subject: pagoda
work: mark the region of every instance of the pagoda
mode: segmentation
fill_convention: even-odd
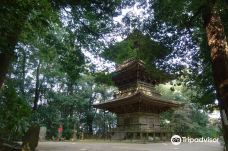
[[[156,92],[154,86],[157,84],[161,83],[161,81],[146,70],[144,62],[140,60],[134,59],[129,59],[122,64],[118,66],[116,70],[113,74],[112,79],[114,83],[118,88],[118,92],[114,94],[113,99],[109,101],[102,103],[92,105],[96,108],[106,110],[113,113],[117,114],[117,127],[113,130],[111,135],[112,139],[146,139],[150,138],[154,139],[156,138],[160,139],[168,137],[168,131],[161,128],[160,123],[160,113],[164,112],[170,109],[179,107],[182,104],[180,103],[162,98],[160,93]]]

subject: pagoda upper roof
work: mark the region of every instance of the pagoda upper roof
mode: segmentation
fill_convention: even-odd
[[[125,79],[134,76],[134,74],[138,76],[136,77],[139,78],[138,72],[140,75],[140,73],[144,75],[147,79],[153,83],[157,84],[166,82],[170,80],[170,75],[166,74],[166,73],[156,69],[154,70],[146,69],[146,65],[145,62],[139,59],[129,58],[131,59],[129,59],[125,61],[121,64],[117,66],[115,71],[113,72],[112,76],[112,80],[116,82],[117,81],[123,80],[125,77]]]
[[[145,68],[145,64],[142,60],[136,59],[131,59],[133,58],[129,59],[125,61],[120,65],[118,65],[115,72],[120,72],[125,70],[130,69],[137,67]]]

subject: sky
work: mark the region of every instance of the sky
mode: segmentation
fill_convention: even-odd
[[[120,24],[122,26],[120,27],[126,28],[124,23],[122,22],[123,18],[127,15],[129,15],[134,18],[136,18],[141,22],[148,17],[149,17],[148,13],[145,12],[147,12],[147,8],[148,7],[144,8],[137,7],[137,4],[132,7],[126,7],[126,8],[121,10],[121,15],[119,15],[113,18],[115,22]],[[83,49],[83,52],[88,61],[89,64],[91,65],[95,65],[97,71],[104,71],[104,70],[110,73],[111,71],[112,73],[115,69],[116,64],[110,61],[108,61],[100,57],[96,54],[94,54],[90,51],[85,50],[87,49]],[[116,33],[112,33],[105,36],[104,35],[105,40],[109,42],[114,38],[115,40],[115,42],[119,42],[126,38],[126,35],[122,36],[114,34]],[[219,112],[218,111],[214,111],[214,112],[209,114],[209,117],[212,118],[219,118],[220,116]],[[169,60],[170,63],[177,62],[181,62],[180,59],[181,58],[176,58],[172,60]],[[186,56],[192,56],[192,54],[186,54]],[[189,58],[188,61],[190,61],[191,57],[187,57],[185,58]],[[63,13],[64,15],[70,15],[65,13],[64,12],[64,10]],[[70,11],[70,9],[65,9],[68,11]],[[171,36],[168,32],[167,35]],[[187,66],[188,68],[188,64],[184,64]],[[67,21],[64,22],[67,23]]]
[[[115,66],[116,66],[114,62],[108,61],[98,56],[93,54],[89,51],[86,51],[84,48],[83,52],[84,54],[87,58],[89,60],[95,65],[96,65],[97,71],[101,71],[105,69],[106,70],[107,68],[109,72],[113,72],[115,70]],[[121,24],[122,28],[123,27],[125,26],[122,20],[127,14],[130,14],[134,16],[134,17],[141,18],[141,21],[149,16],[150,15],[145,15],[146,9],[140,8],[137,7],[137,4],[133,6],[135,7],[126,7],[126,8],[121,10],[121,15],[119,15],[113,18],[113,20],[117,23]],[[115,40],[115,42],[119,42],[123,40],[127,37],[126,35],[124,36],[117,35],[114,33],[113,32],[113,36],[112,33],[106,36],[105,37],[106,41],[109,41],[114,38]]]
[[[115,63],[108,61],[100,57],[95,55],[88,51],[84,50],[83,52],[86,57],[95,65],[96,65],[97,70],[100,71],[105,70],[103,69],[108,69],[109,72],[113,72],[115,69]],[[122,10],[121,15],[118,16],[113,18],[115,22],[119,23],[123,26],[125,25],[122,23],[122,19],[128,14],[130,14],[137,18],[141,18],[141,22],[144,18],[145,19],[149,16],[145,16],[145,12],[148,10],[141,8],[137,8],[137,5],[133,6],[135,7],[128,7]],[[209,118],[212,119],[219,119],[220,117],[220,113],[218,110],[214,110],[212,113],[208,113]],[[123,41],[122,40],[127,37],[117,36],[115,37],[116,41],[117,42]],[[169,60],[171,64],[171,62],[176,62],[180,61],[180,58],[176,58],[173,60]],[[191,61],[191,57],[187,57],[189,62]],[[105,39],[109,41],[112,37],[111,38],[107,36],[107,39]],[[192,54],[188,54],[185,56],[192,56]],[[185,64],[188,68],[189,67],[187,63]],[[216,100],[215,101],[216,103]]]

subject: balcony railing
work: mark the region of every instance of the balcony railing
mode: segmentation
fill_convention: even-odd
[[[133,131],[131,132],[138,131],[136,132],[143,131],[158,132],[162,130],[160,126],[161,125],[155,125],[154,123],[152,127],[147,124],[129,124],[127,125],[117,125],[117,127],[111,130],[114,132],[121,131],[129,131],[127,132]]]
[[[162,96],[157,92],[156,92],[154,88],[149,86],[147,86],[149,85],[142,82],[138,83],[140,84],[136,84],[138,85],[134,87],[134,86],[131,87],[127,89],[119,91],[114,93],[114,98],[116,98],[128,96],[138,92],[141,92],[147,95],[152,96]]]

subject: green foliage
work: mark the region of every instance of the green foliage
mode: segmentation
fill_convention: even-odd
[[[163,97],[167,99],[175,100],[183,102],[188,102],[190,98],[190,97],[194,91],[189,90],[180,83],[182,82],[175,80],[172,81],[168,83],[164,84],[157,85],[155,88],[156,88],[156,89],[162,96]]]
[[[112,25],[111,19],[119,1],[114,0],[99,2],[101,1],[83,1],[77,2],[56,0],[58,1],[49,1],[45,0],[37,1],[24,0],[8,1],[4,0],[0,2],[1,6],[0,10],[1,14],[0,23],[1,34],[0,43],[0,55],[4,52],[11,55],[14,51],[16,57],[11,66],[9,77],[13,82],[12,87],[14,91],[4,90],[4,96],[6,92],[13,93],[12,98],[10,97],[12,108],[15,107],[14,104],[20,106],[16,102],[20,101],[21,106],[27,105],[28,108],[34,105],[36,100],[38,103],[38,110],[32,113],[32,119],[41,124],[48,126],[48,133],[49,137],[56,136],[56,132],[57,128],[61,122],[67,124],[66,134],[64,130],[64,136],[69,137],[74,123],[80,123],[82,119],[94,112],[91,108],[91,100],[89,101],[89,96],[94,95],[92,89],[87,94],[79,92],[80,88],[76,83],[84,69],[84,56],[81,50],[85,49],[90,51],[96,47],[102,47],[103,43],[100,39],[107,33]],[[9,131],[15,132],[14,127],[25,126],[23,123],[17,125],[17,121],[13,124],[9,122]],[[21,114],[17,114],[16,118],[22,118],[26,115]],[[4,107],[4,111],[11,110],[10,106]],[[21,107],[18,112],[24,113],[24,108]],[[17,95],[12,92],[17,92]],[[6,105],[8,103],[3,101]],[[7,97],[11,96],[7,94]],[[4,100],[3,96],[1,99]]]
[[[69,50],[65,52],[61,55],[60,56],[61,70],[65,72],[66,73],[68,77],[67,77],[72,83],[76,81],[79,77],[79,73],[82,72],[83,68],[84,61],[84,57],[82,53],[81,54],[80,50]]]
[[[144,30],[151,35],[154,39],[158,40],[166,46],[174,51],[166,58],[166,61],[160,63],[160,66],[164,68],[166,71],[180,75],[185,76],[183,80],[186,86],[190,89],[197,89],[197,93],[192,96],[191,100],[194,102],[200,103],[204,106],[214,107],[214,101],[216,97],[215,92],[215,88],[213,82],[210,56],[207,45],[206,36],[204,25],[202,18],[202,14],[207,11],[206,8],[210,5],[210,1],[200,1],[196,0],[190,1],[180,1],[158,0],[153,1],[148,1],[151,8],[150,11],[153,11],[153,16],[148,17],[144,24]],[[225,14],[226,10],[224,1],[215,1],[218,9],[223,19],[223,23],[226,24],[226,19]]]
[[[130,58],[139,59],[143,60],[144,61],[150,65],[154,64],[157,59],[161,59],[165,57],[166,55],[170,53],[169,49],[156,42],[151,39],[149,35],[144,35],[138,30],[134,30],[125,40],[116,43],[109,48],[104,51],[102,55],[106,58],[118,64],[120,64],[124,61]]]
[[[25,100],[17,94],[16,90],[13,87],[12,83],[9,80],[6,85],[4,87],[0,92],[0,133],[1,137],[5,137],[5,138],[10,140],[13,139],[18,139],[22,136],[26,129],[28,125],[28,120],[30,116],[31,112],[31,109]]]
[[[96,72],[98,73],[94,73],[95,78],[95,82],[100,84],[113,85],[112,76],[111,74],[103,72]]]
[[[187,104],[189,105],[185,105],[185,107],[180,110],[177,111],[172,115],[171,126],[176,133],[178,134],[194,137],[218,137],[218,128],[212,126],[209,120],[208,114],[204,111],[199,109],[197,106],[191,105]]]
[[[48,137],[57,136],[57,128],[61,122],[64,126],[63,137],[71,138],[73,129],[90,133],[94,131],[104,132],[115,125],[115,117],[111,114],[98,111],[91,106],[95,102],[102,102],[110,98],[112,89],[108,85],[112,85],[111,76],[104,72],[84,75],[85,60],[82,50],[97,52],[103,49],[106,44],[104,36],[117,26],[113,21],[113,16],[122,8],[127,5],[131,6],[135,5],[136,1],[125,1],[115,0],[101,1],[97,0],[93,1],[85,0],[86,1],[43,0],[39,1],[23,0],[8,1],[2,0],[0,11],[0,52],[15,53],[16,59],[11,66],[9,77],[13,83],[9,83],[1,90],[0,103],[0,127],[2,136],[21,136],[27,125],[27,118],[31,113],[31,105],[34,101],[35,90],[38,90],[39,107],[34,116],[38,122],[48,128]],[[125,40],[110,45],[109,49],[104,50],[102,56],[106,59],[113,61],[118,64],[129,58],[142,59],[151,73],[159,79],[168,79],[167,75],[156,68],[161,66],[166,72],[182,75],[180,79],[185,84],[180,86],[167,86],[170,88],[159,88],[165,97],[171,99],[196,102],[204,105],[213,104],[215,97],[210,60],[200,17],[202,12],[201,7],[205,5],[207,1],[186,1],[154,0],[149,2],[148,20],[141,24],[138,20],[129,16],[124,17],[123,22],[128,23],[129,28],[144,25],[140,30],[134,30]],[[216,131],[207,124],[208,118],[205,112],[198,111],[199,107],[191,104],[183,109],[172,114],[174,118],[172,123],[176,123],[173,127],[174,131],[180,133],[187,133],[192,136],[209,136],[216,135]],[[222,2],[218,3],[223,23],[227,25],[227,11]],[[137,1],[143,8],[147,1]],[[125,33],[125,27],[118,31]]]
[[[217,106],[215,105],[214,104],[216,97],[214,84],[214,80],[212,76],[212,69],[210,55],[208,51],[207,45],[205,37],[202,40],[200,47],[201,49],[198,55],[194,55],[194,62],[199,62],[194,64],[192,69],[190,69],[190,73],[186,75],[186,79],[184,80],[187,86],[191,89],[195,89],[198,93],[192,96],[192,101],[197,103],[197,102],[204,106],[209,105],[207,104],[212,104],[212,107],[208,108],[208,109],[212,110],[212,109]]]
[[[135,59],[139,59],[144,61],[146,65],[146,68],[154,77],[156,79],[159,81],[166,81],[166,80],[171,78],[171,76],[157,68],[156,63],[161,60],[165,58],[170,52],[171,54],[171,50],[163,45],[162,45],[155,41],[153,41],[149,35],[143,35],[141,31],[137,30],[134,30],[126,39],[120,42],[118,42],[112,45],[107,49],[106,48],[102,54],[104,58],[119,64],[123,63],[123,61],[130,59],[128,58]]]
[[[36,118],[40,125],[47,127],[47,138],[51,139],[54,135],[55,139],[57,136],[57,130],[60,124],[64,125],[63,126],[63,137],[67,139],[72,138],[74,129],[77,130],[78,134],[82,132],[91,134],[95,130],[99,129],[103,129],[104,125],[100,124],[97,125],[97,123],[103,123],[103,119],[111,126],[114,120],[112,115],[108,115],[104,117],[102,112],[98,112],[91,105],[97,101],[99,102],[103,101],[112,96],[111,89],[110,87],[100,83],[95,83],[95,78],[91,75],[82,75],[82,77],[72,86],[71,93],[68,93],[68,88],[61,92],[49,91],[46,95],[47,102],[38,108]]]
[[[115,128],[117,123],[117,120],[116,115],[113,114],[109,112],[102,112],[101,110],[95,115],[94,120],[94,126],[96,130],[96,134],[99,135],[104,135],[107,131],[110,132],[112,128]]]
[[[49,106],[48,104],[40,106],[36,112],[36,115],[33,114],[33,116],[37,116],[35,118],[38,122],[40,126],[46,126],[47,128],[47,139],[52,139],[52,136],[56,137],[58,136],[57,132],[58,134],[57,128],[58,130],[59,125],[61,122],[61,118],[59,114],[60,113],[57,107],[57,106],[52,105],[52,103],[51,102]]]
[[[180,134],[181,136],[200,137],[218,137],[219,133],[219,131],[218,126],[214,126],[209,120],[208,113],[200,106],[195,103],[192,103],[192,96],[196,96],[198,92],[197,89],[188,89],[188,87],[184,86],[180,81],[174,80],[172,82],[157,86],[156,89],[167,99],[169,99],[179,101],[184,103],[184,106],[176,110],[175,110],[168,112],[163,113],[161,117],[163,127],[170,128],[176,134]],[[170,123],[165,122],[168,120]],[[199,103],[202,100],[198,100]],[[173,88],[172,90],[169,88]]]

